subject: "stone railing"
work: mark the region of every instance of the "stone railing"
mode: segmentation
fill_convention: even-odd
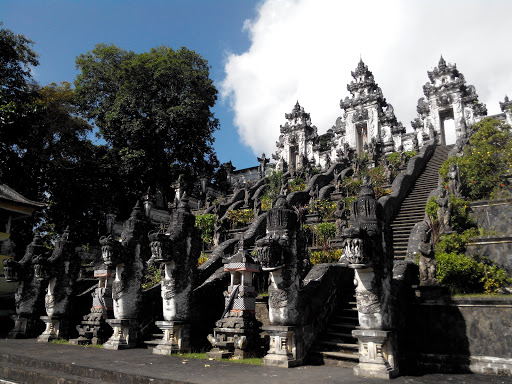
[[[378,201],[379,205],[382,207],[383,219],[386,224],[390,222],[393,217],[399,210],[403,201],[406,197],[407,193],[418,177],[422,172],[435,151],[436,145],[431,142],[427,142],[420,150],[418,155],[410,159],[405,170],[402,171],[395,179],[392,184],[392,191],[390,195],[381,197]]]
[[[309,201],[310,197],[310,193],[312,189],[318,187],[319,191],[319,195],[323,187],[328,186],[332,181],[334,177],[334,170],[342,172],[340,176],[342,179],[348,175],[349,175],[351,171],[353,172],[352,168],[341,169],[343,167],[340,163],[336,163],[329,168],[329,170],[324,173],[317,174],[312,177],[307,186],[305,190],[301,191],[291,192],[287,197],[287,201],[290,206],[296,206],[300,204],[305,204]]]

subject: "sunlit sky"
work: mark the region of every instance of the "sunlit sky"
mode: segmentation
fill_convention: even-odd
[[[221,163],[230,160],[239,169],[257,164],[256,157],[265,152],[268,156],[274,151],[280,125],[285,123],[284,114],[290,112],[297,99],[310,115],[320,134],[324,133],[343,112],[339,107],[339,101],[349,95],[346,87],[360,58],[368,65],[388,102],[392,104],[398,119],[407,127],[416,115],[416,101],[423,96],[422,87],[428,80],[427,71],[436,66],[441,55],[450,63],[456,63],[468,83],[475,85],[481,101],[488,105],[489,114],[498,113],[505,94],[512,96],[512,52],[510,48],[512,0],[361,0],[355,1],[333,0],[151,0],[138,1],[60,0],[49,1],[2,0],[0,4],[0,21],[8,28],[33,40],[35,50],[40,54],[40,65],[33,70],[34,77],[41,85],[64,81],[73,82],[77,74],[74,61],[79,54],[92,50],[97,43],[112,43],[126,50],[144,52],[161,45],[193,49],[209,61],[212,77],[219,91],[219,99],[214,111],[221,124],[221,129],[216,134],[215,149]]]

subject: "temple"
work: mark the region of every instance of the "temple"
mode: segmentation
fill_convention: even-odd
[[[6,281],[18,284],[9,338],[36,338],[42,343],[65,337],[75,344],[102,344],[109,353],[145,345],[159,356],[206,350],[208,359],[260,357],[263,365],[287,368],[307,364],[329,364],[352,368],[354,375],[383,379],[428,372],[473,372],[512,375],[512,341],[510,337],[511,297],[461,298],[452,295],[436,274],[435,239],[461,229],[452,217],[457,209],[451,202],[464,199],[459,166],[452,160],[445,180],[440,180],[439,171],[446,160],[464,156],[479,122],[487,116],[487,110],[459,70],[442,58],[429,75],[409,130],[397,119],[393,106],[388,102],[368,66],[360,59],[347,87],[350,95],[339,102],[343,112],[329,131],[321,135],[303,106],[297,101],[284,120],[272,159],[262,153],[257,166],[236,171],[230,162],[223,165],[225,180],[214,188],[205,176],[190,187],[181,175],[173,186],[173,197],[149,189],[136,203],[128,220],[119,222],[114,214],[106,213],[105,231],[88,252],[76,252],[69,229],[64,232],[51,253],[37,233],[20,261],[10,258],[3,263]],[[504,232],[467,245],[488,256],[486,274],[498,266],[512,276],[511,243],[512,201],[463,201],[474,208],[474,219],[482,231]],[[0,184],[0,217],[7,226],[0,239],[6,238],[12,218],[29,214],[42,205],[27,200]],[[512,103],[506,95],[495,119],[512,124]],[[501,173],[500,185],[510,189],[512,168]],[[512,293],[512,286],[500,286],[501,292]],[[428,211],[427,202],[436,208]]]

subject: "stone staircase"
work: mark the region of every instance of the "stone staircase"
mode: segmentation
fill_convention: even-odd
[[[393,233],[394,260],[403,260],[406,256],[409,237],[412,229],[416,223],[422,221],[425,215],[425,208],[428,196],[438,185],[439,175],[438,171],[442,164],[447,158],[449,152],[453,146],[437,146],[434,154],[427,164],[423,172],[418,178],[409,191],[401,206],[400,210],[393,220],[391,226]]]
[[[318,364],[333,365],[350,368],[356,365],[359,361],[357,340],[352,335],[352,331],[359,327],[358,314],[356,306],[355,297],[351,296],[350,300],[345,300],[341,302],[331,316],[325,330],[317,338],[308,355],[309,361],[313,364]]]

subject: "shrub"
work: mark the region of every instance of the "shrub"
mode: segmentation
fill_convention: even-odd
[[[305,190],[307,186],[306,185],[305,180],[299,177],[290,180],[288,184],[288,185],[290,192],[294,192],[301,191]]]
[[[329,240],[334,238],[336,235],[336,228],[335,223],[330,222],[321,223],[316,225],[315,229],[317,241],[317,243],[325,249],[328,248],[328,244]]]
[[[447,175],[450,164],[454,163],[459,165],[462,194],[472,200],[486,199],[491,197],[491,193],[497,189],[506,189],[504,178],[512,173],[512,134],[509,126],[498,120],[490,118],[487,118],[471,127],[476,131],[470,139],[470,145],[465,148],[463,156],[461,157],[450,158],[444,162],[439,172],[445,181],[449,181]]]
[[[436,254],[437,264],[437,278],[443,286],[449,287],[452,293],[481,293],[485,291],[487,293],[496,293],[499,288],[512,283],[512,279],[508,276],[507,272],[487,260],[487,264],[464,255],[454,252],[447,253],[441,252]]]
[[[153,287],[158,284],[161,280],[162,277],[161,274],[162,273],[159,266],[154,263],[150,263],[152,264],[149,264],[143,276],[142,283],[142,288],[143,290],[147,290]]]
[[[206,214],[202,215],[197,215],[195,218],[195,227],[199,230],[201,234],[201,238],[204,244],[209,245],[213,243],[213,237],[215,228],[216,216],[215,214]]]
[[[362,184],[362,181],[353,177],[346,177],[343,181],[341,186],[347,197],[350,196],[358,195],[360,188]]]
[[[324,263],[337,263],[340,258],[342,254],[342,250],[340,249],[336,249],[338,250],[318,251],[310,252],[309,259],[310,257],[310,262],[312,265],[316,265]]]
[[[232,210],[228,211],[227,217],[231,224],[233,228],[239,228],[237,227],[242,226],[246,225],[252,221],[254,217],[254,211],[251,209],[239,209],[235,210]]]
[[[310,212],[318,212],[321,218],[326,219],[332,218],[334,215],[335,210],[336,212],[336,203],[326,199],[322,200],[317,200],[312,202],[312,203],[308,208]]]
[[[207,253],[202,252],[201,253],[198,259],[197,264],[198,267],[208,260],[208,258],[206,254]]]
[[[439,240],[436,246],[436,251],[443,253],[465,253],[466,249],[466,244],[473,238],[479,236],[479,232],[477,228],[472,228],[467,230],[460,234],[459,233],[455,233],[447,235],[442,235]]]

